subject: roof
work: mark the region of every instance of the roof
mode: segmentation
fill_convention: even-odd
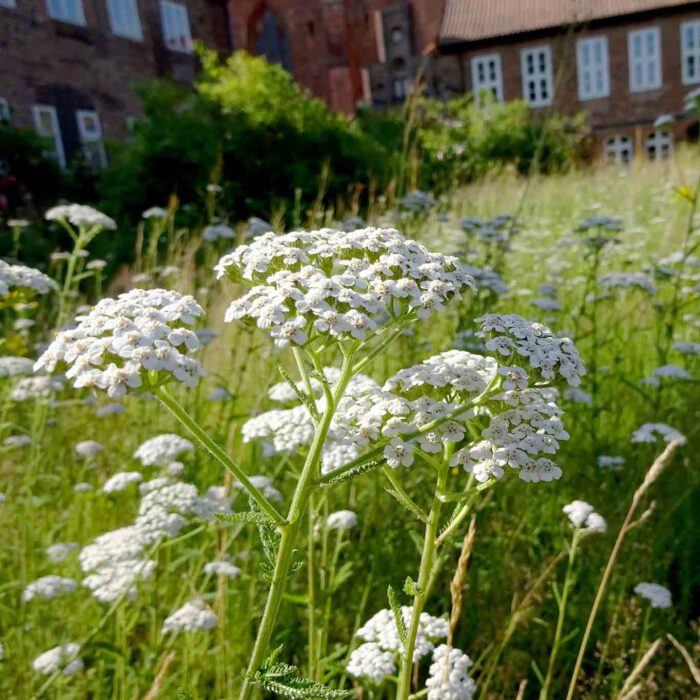
[[[475,41],[577,24],[602,19],[696,4],[687,0],[446,0],[439,42],[445,44],[455,42]]]

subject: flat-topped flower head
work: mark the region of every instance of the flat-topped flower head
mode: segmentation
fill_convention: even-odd
[[[564,380],[572,386],[578,386],[585,371],[584,365],[574,344],[570,339],[557,337],[550,329],[539,323],[529,321],[516,314],[486,314],[475,320],[481,325],[480,336],[486,339],[486,348],[505,359],[509,364],[526,365],[529,371],[537,380],[549,383]]]
[[[455,401],[484,392],[495,377],[498,370],[498,363],[492,358],[474,354],[460,350],[452,350],[432,357],[417,365],[401,370],[387,380],[384,385],[384,390],[411,396],[419,394]]]
[[[649,601],[653,608],[659,608],[663,609],[671,607],[672,603],[672,595],[669,589],[659,584],[653,583],[643,582],[635,585],[634,592]]]
[[[665,423],[645,423],[633,432],[630,442],[637,443],[655,443],[660,439],[667,443],[676,441],[685,444],[686,438],[681,432]]]
[[[195,388],[204,371],[199,362],[187,354],[197,349],[200,344],[196,333],[188,328],[204,312],[193,297],[162,289],[145,290],[134,289],[114,299],[103,299],[86,315],[77,317],[77,327],[60,332],[35,364],[35,370],[44,369],[52,373],[59,366],[67,368],[66,375],[76,388],[104,389],[111,398],[121,398],[131,389],[158,386],[174,380]]]
[[[0,378],[13,376],[30,375],[33,373],[33,369],[34,361],[26,357],[12,356],[2,356],[0,359]]]
[[[28,584],[25,588],[22,594],[22,601],[27,602],[37,598],[46,599],[51,599],[74,592],[77,588],[75,580],[55,575],[48,575],[35,580]]]
[[[37,294],[44,294],[58,289],[57,283],[51,278],[38,270],[19,264],[10,264],[0,259],[0,297],[12,294],[14,303]]]
[[[45,219],[49,221],[63,221],[78,227],[95,227],[114,231],[117,227],[116,221],[94,208],[86,205],[74,204],[68,204],[66,205],[58,205],[45,212]]]
[[[356,526],[358,522],[358,518],[355,512],[348,510],[342,510],[330,513],[326,521],[326,527],[331,530],[346,530],[351,529]]]
[[[184,453],[194,451],[194,446],[191,441],[176,434],[167,433],[156,436],[145,441],[138,447],[133,456],[140,461],[145,466],[166,466],[172,462]]]
[[[183,632],[190,633],[202,630],[209,630],[215,627],[218,623],[218,619],[215,613],[200,598],[192,601],[186,602],[183,606],[167,617],[163,624],[162,631],[163,635],[170,632]]]
[[[634,272],[625,272],[621,273],[611,273],[604,275],[600,278],[599,283],[603,289],[607,290],[618,289],[631,289],[635,288],[640,289],[653,296],[656,292],[656,290],[653,279],[648,275],[644,273]]]
[[[49,675],[58,672],[65,676],[69,676],[79,672],[83,669],[84,665],[82,660],[78,655],[80,651],[80,645],[76,643],[70,643],[55,647],[41,654],[32,661],[32,669],[36,672],[43,675]]]
[[[431,252],[417,242],[406,239],[395,229],[366,228],[348,232],[329,229],[293,232],[279,236],[269,232],[257,237],[251,244],[241,246],[221,259],[215,268],[219,278],[226,276],[252,287],[248,293],[233,302],[226,313],[225,321],[249,320],[268,332],[279,347],[305,345],[320,337],[329,338],[365,340],[385,325],[396,323],[407,324],[441,310],[466,289],[474,289],[474,281],[457,258]]]

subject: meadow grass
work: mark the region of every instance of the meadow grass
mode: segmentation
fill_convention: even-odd
[[[432,249],[457,254],[470,265],[496,270],[509,292],[471,294],[401,338],[366,370],[378,379],[447,349],[473,347],[474,318],[485,312],[514,313],[546,323],[556,334],[572,337],[589,370],[581,386],[588,398],[562,390],[565,428],[571,435],[556,458],[563,472],[562,480],[531,485],[510,477],[483,494],[435,557],[425,609],[435,616],[449,616],[453,603],[450,586],[470,520],[474,522],[468,562],[458,578],[462,601],[451,639],[471,656],[478,698],[564,698],[601,575],[634,493],[664,443],[631,443],[632,433],[645,423],[668,423],[688,439],[644,497],[642,520],[627,534],[592,629],[575,698],[631,698],[628,678],[652,643],[661,638],[635,679],[635,698],[692,698],[699,692],[685,660],[663,635],[671,633],[697,661],[700,575],[698,446],[700,357],[676,351],[672,342],[700,342],[700,270],[686,254],[684,267],[661,260],[698,244],[697,155],[683,151],[672,161],[624,170],[604,168],[525,180],[504,174],[456,191],[425,213],[397,215],[393,207],[376,206],[370,224],[392,224]],[[86,546],[99,535],[134,522],[139,499],[136,485],[109,495],[100,488],[115,472],[139,469],[146,479],[160,475],[159,468],[139,466],[132,453],[147,439],[165,432],[190,437],[161,404],[141,396],[126,396],[123,414],[96,416],[96,409],[112,401],[67,388],[44,400],[12,401],[13,378],[0,378],[0,436],[29,435],[28,447],[0,446],[2,483],[0,566],[0,696],[11,698],[236,698],[253,647],[270,583],[260,571],[264,558],[256,524],[197,521],[154,548],[155,573],[139,585],[136,598],[100,604],[85,587],[54,599],[21,601],[26,584],[49,573],[82,580],[76,547],[61,563],[51,563],[45,549],[60,541]],[[355,631],[386,603],[389,585],[402,605],[411,605],[411,594],[402,591],[407,576],[417,581],[424,525],[392,492],[402,488],[420,509],[429,509],[433,491],[424,467],[387,472],[398,485],[376,471],[312,496],[297,546],[298,570],[288,576],[271,645],[308,677],[366,698],[394,698],[397,685],[388,681],[377,687],[350,677],[346,670]],[[247,474],[267,475],[288,503],[303,467],[304,452],[270,455],[254,442],[244,442],[241,427],[251,416],[271,407],[266,391],[283,379],[279,367],[298,379],[291,354],[278,352],[262,332],[222,321],[227,303],[241,293],[237,284],[216,281],[210,269],[227,245],[202,243],[198,232],[171,230],[169,252],[115,278],[113,292],[135,272],[150,272],[151,284],[194,294],[207,311],[206,325],[217,337],[198,354],[209,375],[195,390],[173,391],[189,413]],[[201,598],[219,617],[215,629],[188,634],[162,635],[163,620],[186,601]],[[572,531],[561,507],[575,499],[587,500],[608,522],[609,532],[581,539],[567,575]],[[182,480],[204,490],[215,485],[232,486],[233,479],[203,448],[184,455]],[[85,670],[71,676],[33,672],[32,659],[49,648],[79,641]],[[6,309],[4,354],[36,355],[34,344],[51,341],[48,321],[26,331],[12,330],[13,319],[44,312]],[[595,253],[574,230],[582,219],[593,216],[620,217],[623,228]],[[464,217],[487,218],[515,213],[516,221],[506,226],[508,242],[483,243],[459,226]],[[602,291],[598,281],[605,274],[643,272],[655,280],[654,295],[635,288]],[[632,589],[641,581],[656,581],[672,590],[673,607],[653,610]],[[676,364],[690,372],[691,380],[662,379],[659,387],[642,383],[657,367]],[[346,509],[357,513],[358,525],[346,531],[326,528],[327,514]],[[204,573],[205,563],[226,557],[241,570],[234,580]],[[91,460],[76,457],[76,442],[95,439],[105,448]],[[426,664],[408,671],[411,697],[421,697]],[[600,455],[625,458],[619,470],[599,467]],[[249,508],[243,491],[234,489],[234,512]],[[539,297],[558,302],[559,310],[532,305]],[[314,221],[333,221],[334,212],[315,212]],[[208,400],[213,389],[227,389],[219,400]],[[180,268],[164,280],[164,264]],[[80,482],[90,483],[92,491],[74,492]],[[83,291],[94,289],[86,276]]]

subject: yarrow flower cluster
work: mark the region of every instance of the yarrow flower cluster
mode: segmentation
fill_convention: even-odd
[[[667,444],[678,440],[681,444],[685,444],[686,440],[685,436],[679,431],[672,427],[664,423],[646,423],[635,430],[631,438],[631,442],[636,443],[656,443],[660,437]]]
[[[486,339],[486,349],[508,358],[511,363],[518,364],[520,358],[527,359],[529,367],[542,381],[549,382],[556,380],[558,375],[574,387],[580,385],[580,379],[585,373],[584,365],[572,341],[567,338],[560,338],[554,335],[551,330],[542,324],[530,322],[515,314],[487,314],[475,320],[481,325],[480,336]]]
[[[171,632],[185,632],[190,633],[202,630],[208,630],[213,628],[218,624],[218,619],[215,613],[202,601],[198,599],[186,603],[180,608],[170,615],[164,622],[161,630],[163,634]]]
[[[581,529],[589,533],[599,532],[601,533],[607,531],[607,524],[604,518],[594,510],[593,506],[584,501],[579,500],[575,500],[563,507],[563,511],[568,517],[574,528]]]
[[[308,232],[300,231],[278,236],[271,232],[261,235],[249,245],[241,246],[221,259],[215,269],[219,278],[227,275],[235,280],[254,285],[249,292],[232,303],[226,313],[225,321],[247,319],[255,322],[259,328],[267,330],[278,346],[305,345],[319,335],[364,340],[383,326],[400,318],[406,321],[427,317],[461,294],[467,288],[474,290],[474,283],[457,258],[429,252],[425,247],[414,241],[405,239],[394,229],[365,228],[349,232],[326,229]]]
[[[192,442],[176,434],[165,433],[154,437],[147,440],[140,445],[134,453],[133,457],[138,460],[145,466],[166,466],[185,452],[195,451]]]
[[[52,575],[48,575],[35,580],[28,584],[25,588],[22,594],[22,599],[25,603],[36,598],[51,599],[74,592],[77,586],[73,579]]]
[[[387,676],[395,674],[397,659],[403,648],[396,624],[394,613],[387,608],[375,614],[354,635],[365,642],[352,652],[346,670],[354,677],[365,677],[378,684]],[[432,616],[424,612],[420,616],[416,641],[412,661],[417,662],[433,650],[437,641],[446,637],[448,632],[448,624],[446,620]],[[411,625],[413,612],[411,607],[404,605],[401,609],[402,620],[407,628]]]
[[[59,672],[67,677],[81,671],[84,666],[82,659],[77,656],[80,651],[80,645],[76,643],[69,643],[67,644],[55,647],[43,653],[34,659],[32,663],[32,667],[34,671],[43,675],[48,675]]]
[[[473,664],[470,658],[461,650],[442,644],[433,650],[432,663],[429,669],[429,676],[426,682],[426,687],[428,691],[427,700],[471,700],[476,691],[476,685],[473,679],[468,676],[468,670]]]
[[[621,273],[610,273],[602,276],[599,281],[600,284],[604,289],[609,290],[620,288],[625,289],[638,288],[653,296],[656,292],[653,279],[648,275],[644,273],[632,272],[625,272]]]
[[[672,604],[672,596],[670,590],[660,584],[643,582],[635,585],[634,592],[649,601],[653,608],[659,608],[663,609],[670,608]]]
[[[76,388],[97,388],[105,390],[111,398],[122,398],[128,390],[141,387],[148,373],[155,374],[157,384],[175,380],[194,388],[205,371],[198,362],[184,353],[198,349],[200,344],[197,335],[185,326],[192,325],[197,317],[203,315],[203,310],[191,296],[184,296],[174,291],[134,289],[114,299],[102,299],[88,315],[77,317],[77,328],[61,331],[36,363],[35,368],[53,372],[59,364],[67,366],[66,374]]]
[[[33,360],[24,357],[8,356],[0,357],[0,378],[24,375],[31,375],[33,371]]]
[[[200,497],[194,485],[160,477],[140,485],[141,498],[136,519],[133,524],[103,534],[81,550],[78,558],[83,571],[90,574],[83,580],[83,585],[92,590],[94,597],[101,602],[112,602],[123,596],[133,600],[136,595],[138,581],[150,578],[157,563],[147,558],[147,550],[162,540],[176,536],[188,522],[187,517],[193,517],[213,520],[215,512],[230,512],[230,496],[223,490],[213,487]]]
[[[233,239],[235,236],[234,230],[226,224],[216,224],[205,227],[202,233],[202,240],[209,242],[213,242],[220,239]]]
[[[143,476],[140,472],[134,471],[125,471],[123,472],[119,472],[110,477],[104,484],[102,489],[104,493],[111,493],[123,491],[130,485],[137,483],[143,480]]]
[[[117,228],[116,222],[106,215],[90,206],[77,204],[70,204],[56,206],[45,212],[45,219],[49,221],[64,221],[78,227],[98,227],[103,229],[114,230]]]
[[[10,398],[16,402],[23,402],[29,400],[42,399],[47,398],[54,392],[63,389],[63,379],[58,376],[37,376],[35,377],[21,377],[15,384],[10,394]]]
[[[59,288],[55,281],[45,274],[33,268],[18,264],[12,265],[0,259],[0,297],[10,294],[11,292],[18,291],[24,293],[36,293],[42,295]]]
[[[222,560],[218,560],[216,561],[208,562],[204,567],[204,572],[207,574],[231,579],[235,579],[240,573],[241,569],[228,561]]]
[[[355,512],[348,510],[342,510],[330,513],[326,521],[326,527],[331,530],[346,530],[351,529],[356,526],[358,522],[358,518]]]

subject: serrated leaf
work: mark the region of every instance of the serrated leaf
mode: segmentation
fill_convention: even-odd
[[[401,504],[404,508],[410,512],[416,517],[423,522],[427,522],[427,515],[414,503],[407,499],[399,492],[393,489],[385,488],[385,491]]]
[[[275,524],[273,520],[265,513],[261,511],[241,511],[243,512],[231,513],[214,513],[215,517],[220,521],[227,523],[252,523],[259,524],[266,523],[274,526]]]
[[[385,460],[368,460],[333,478],[332,471],[328,476],[320,485],[325,488],[329,486],[351,480],[359,476],[381,467],[385,464]]]
[[[396,625],[400,640],[405,647],[407,637],[407,633],[401,612],[401,607],[396,592],[390,584],[387,590],[387,595],[390,607],[394,615]]]
[[[312,680],[299,675],[295,667],[276,660],[281,650],[279,647],[266,661],[256,673],[249,677],[252,682],[259,685],[265,689],[276,694],[295,699],[314,698],[328,699],[348,697],[354,691],[335,690],[318,681]]]
[[[405,579],[403,590],[407,595],[415,596],[419,595],[421,589],[413,580],[410,576]]]

